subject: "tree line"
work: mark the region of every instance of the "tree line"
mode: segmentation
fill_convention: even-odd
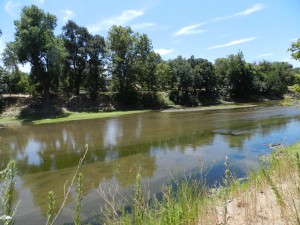
[[[62,32],[58,37],[54,33],[57,20],[55,16],[45,12],[33,5],[22,8],[20,19],[14,22],[16,31],[14,41],[7,43],[2,59],[5,68],[0,68],[0,93],[22,93],[41,94],[48,103],[51,94],[79,94],[82,90],[89,95],[91,99],[96,99],[100,92],[107,91],[113,92],[121,103],[127,105],[134,105],[144,95],[156,96],[157,92],[161,91],[169,93],[169,97],[174,103],[189,106],[210,102],[220,99],[249,99],[264,96],[281,97],[287,90],[287,86],[295,83],[299,70],[286,62],[275,62],[261,61],[257,63],[249,63],[245,61],[243,53],[232,54],[225,58],[217,58],[213,64],[205,59],[193,57],[185,58],[181,56],[171,60],[165,61],[154,51],[151,41],[147,35],[134,32],[130,27],[116,26],[111,27],[106,38],[91,34],[86,27],[81,26],[70,20],[62,27]],[[17,66],[21,64],[29,63],[32,68],[29,74],[22,73]],[[298,54],[297,50],[292,54]]]

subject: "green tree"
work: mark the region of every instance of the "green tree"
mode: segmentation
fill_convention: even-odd
[[[217,77],[213,66],[212,63],[205,59],[198,58],[198,59],[194,58],[194,56],[191,56],[189,60],[188,60],[191,65],[193,78],[193,84],[194,94],[200,97],[208,98],[212,99],[210,98],[216,97],[217,87]]]
[[[271,96],[275,96],[279,97],[286,93],[288,84],[291,82],[292,78],[292,65],[289,64],[284,62],[269,62],[264,60],[264,61],[259,62],[259,64],[255,66],[257,71],[257,76],[259,77],[260,93],[263,95]]]
[[[66,56],[65,71],[69,77],[68,88],[72,90],[74,89],[74,94],[78,95],[80,91],[80,87],[83,83],[86,77],[85,69],[87,68],[88,58],[88,54],[87,50],[88,46],[88,42],[91,40],[92,36],[85,27],[81,27],[74,22],[69,20],[63,28],[63,32],[62,37],[64,41],[64,46],[66,50],[67,55]]]
[[[217,79],[217,84],[219,92],[219,95],[223,97],[224,98],[229,98],[230,96],[230,88],[229,69],[229,62],[228,58],[218,58],[215,60],[214,67]]]
[[[112,26],[108,34],[107,44],[109,49],[110,71],[112,76],[114,89],[119,93],[119,97],[121,101],[126,104],[134,104],[137,100],[137,83],[136,56],[137,58],[136,49],[137,36],[130,27]]]
[[[157,78],[158,89],[161,91],[165,91],[169,90],[173,88],[173,85],[171,81],[172,77],[172,73],[171,68],[168,62],[162,61],[162,60],[157,64],[155,72],[156,73],[155,77]]]
[[[292,57],[296,60],[300,60],[300,37],[299,39],[291,44],[291,48],[287,49],[291,52]],[[294,81],[293,90],[299,93],[300,93],[300,73],[296,73],[294,76]]]
[[[158,64],[161,60],[161,58],[159,54],[157,54],[153,51],[153,47],[151,41],[146,34],[141,34],[143,35],[136,34],[135,52],[136,58],[136,63],[135,67],[137,72],[137,77],[139,84],[143,90],[155,92],[158,88],[158,86],[156,74],[156,69]]]
[[[291,52],[292,57],[296,60],[300,60],[300,37],[297,41],[293,42],[292,41],[291,48],[287,49]]]
[[[105,71],[104,68],[105,46],[105,42],[103,37],[99,35],[94,35],[96,36],[92,36],[88,43],[87,48],[88,57],[87,78],[87,90],[89,94],[92,99],[96,99],[97,98],[100,87],[104,85],[104,77],[103,72]]]
[[[173,79],[175,89],[170,93],[170,99],[174,102],[178,104],[189,106],[195,105],[199,104],[197,97],[192,93],[193,89],[193,83],[194,81],[192,72],[192,68],[190,63],[187,59],[182,57],[183,56],[179,56],[173,60],[169,61],[172,72],[172,81]]]
[[[2,97],[2,96],[3,93],[7,93],[8,88],[7,85],[6,80],[9,74],[8,73],[4,68],[0,67],[0,101]],[[1,105],[1,101],[0,103]],[[1,106],[0,108],[1,110]]]
[[[45,12],[34,5],[28,7],[24,7],[21,12],[21,19],[14,22],[16,29],[15,38],[16,52],[20,63],[31,63],[31,74],[41,87],[44,96],[47,102],[49,101],[50,87],[51,81],[53,77],[51,72],[49,72],[52,65],[49,55],[50,52],[54,47],[56,43],[56,38],[53,31],[56,26],[56,18],[55,16]]]
[[[229,74],[229,84],[231,89],[230,92],[231,97],[238,98],[246,98],[250,97],[253,92],[253,87],[254,89],[253,83],[254,79],[251,66],[244,61],[244,56],[242,52],[239,52],[235,55],[230,55],[228,56],[229,64],[229,70],[227,74],[228,76]]]

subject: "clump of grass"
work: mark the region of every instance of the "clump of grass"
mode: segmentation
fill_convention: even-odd
[[[55,207],[55,196],[53,191],[49,191],[48,193],[48,197],[47,212],[46,211],[47,219],[47,224],[50,223],[48,224],[53,224],[54,218],[56,214]]]
[[[207,224],[206,216],[208,212],[213,209],[208,207],[207,198],[209,190],[204,183],[205,179],[196,180],[192,178],[192,174],[186,174],[181,178],[176,179],[173,177],[169,184],[162,187],[161,192],[151,197],[148,190],[141,184],[141,176],[138,172],[133,188],[133,192],[132,196],[126,199],[125,197],[121,196],[122,203],[114,201],[117,199],[118,191],[116,191],[114,195],[109,189],[108,194],[104,191],[104,187],[99,187],[99,193],[106,203],[105,211],[103,210],[102,224],[160,224],[165,225],[188,224]],[[204,215],[200,220],[199,215]],[[131,206],[126,209],[125,205]]]
[[[80,217],[80,212],[82,205],[82,197],[84,177],[83,173],[79,173],[77,179],[77,186],[76,191],[77,195],[75,209],[75,218],[74,223],[75,225],[79,225],[81,224]]]
[[[14,206],[14,197],[15,187],[17,168],[16,170],[16,165],[15,161],[10,161],[8,164],[6,169],[0,172],[0,183],[1,181],[0,190],[0,215],[3,214],[5,215],[0,216],[0,220],[3,224],[8,225],[14,224],[14,222],[13,217],[16,211],[17,207],[18,206]]]

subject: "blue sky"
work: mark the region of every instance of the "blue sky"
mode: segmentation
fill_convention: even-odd
[[[60,34],[62,27],[68,19],[74,20],[77,24],[87,27],[92,34],[99,34],[106,37],[110,27],[114,24],[132,27],[134,31],[147,34],[152,41],[154,50],[160,53],[164,59],[172,59],[179,55],[186,57],[194,56],[207,59],[212,62],[219,57],[224,57],[242,50],[248,62],[257,62],[263,59],[271,61],[286,61],[300,68],[300,62],[291,59],[290,54],[287,50],[292,42],[300,37],[300,0],[258,0],[254,1],[250,0],[211,0],[207,1],[199,0],[174,1],[168,0],[113,0],[107,1],[95,0],[0,0],[0,24],[3,34],[0,38],[0,52],[2,52],[6,42],[13,41],[15,29],[13,20],[19,19],[21,8],[27,5],[34,4],[46,11],[58,17],[56,34]]]

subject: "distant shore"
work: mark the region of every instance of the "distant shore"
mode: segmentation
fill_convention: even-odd
[[[199,106],[195,107],[181,108],[173,109],[168,109],[161,111],[164,112],[191,112],[200,111],[217,110],[235,109],[244,108],[250,108],[258,106],[254,104],[221,104],[219,105]]]

